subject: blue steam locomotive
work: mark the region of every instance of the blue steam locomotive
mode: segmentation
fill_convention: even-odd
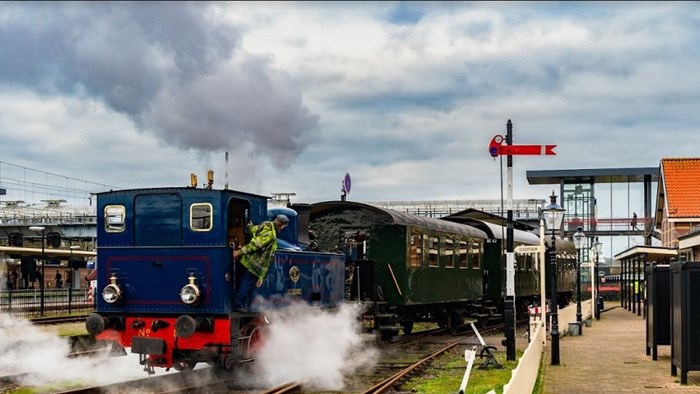
[[[155,367],[182,369],[191,369],[200,361],[230,369],[239,363],[251,361],[260,345],[267,320],[257,311],[302,301],[323,307],[333,307],[344,298],[344,255],[310,250],[308,228],[302,228],[307,221],[302,205],[297,210],[267,207],[267,197],[233,190],[213,190],[209,188],[177,187],[113,191],[97,194],[97,284],[101,297],[97,297],[96,310],[86,321],[87,331],[98,339],[112,342],[113,354],[125,354],[125,347],[138,354],[145,370],[153,374]],[[246,226],[249,221],[258,223],[283,213],[290,218],[290,225],[278,234],[278,250],[268,274],[249,313],[234,313],[232,302],[241,268],[233,262],[232,250],[247,241]]]

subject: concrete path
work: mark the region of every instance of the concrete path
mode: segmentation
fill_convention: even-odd
[[[597,393],[700,393],[700,372],[689,371],[687,385],[680,385],[680,369],[677,376],[671,376],[671,346],[658,346],[658,361],[646,355],[646,321],[641,317],[618,306],[601,314],[601,320],[594,320],[591,327],[584,327],[582,336],[565,336],[560,339],[560,366],[551,366],[551,348],[548,341],[544,361],[544,393]]]

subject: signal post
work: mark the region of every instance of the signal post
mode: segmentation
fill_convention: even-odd
[[[513,145],[512,124],[510,118],[507,123],[506,135],[505,139],[500,135],[496,135],[492,140],[489,146],[489,152],[492,157],[507,155],[507,218],[506,261],[506,287],[504,307],[504,328],[505,338],[503,342],[506,347],[507,360],[515,360],[515,267],[514,244],[512,177],[513,155],[555,155],[554,149],[557,145]]]

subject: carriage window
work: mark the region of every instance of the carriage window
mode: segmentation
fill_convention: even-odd
[[[410,254],[409,258],[410,260],[410,266],[414,267],[416,266],[420,266],[422,261],[423,248],[422,247],[422,236],[419,234],[411,234]]]
[[[455,264],[454,260],[455,256],[455,251],[454,249],[455,245],[454,240],[447,238],[449,239],[445,239],[444,255],[444,259],[445,263],[444,264],[446,268],[454,268]]]
[[[212,226],[212,221],[213,209],[211,204],[207,203],[199,203],[190,205],[190,226],[193,231],[207,231],[211,230]]]
[[[439,266],[438,255],[439,257],[439,238],[435,237],[428,237],[428,265],[432,267],[436,267]]]
[[[477,242],[471,242],[470,253],[470,257],[469,259],[471,263],[471,268],[476,269],[480,269],[481,244]]]
[[[105,231],[110,232],[123,232],[125,228],[125,207],[122,205],[109,205],[104,208],[104,215]]]
[[[468,268],[468,257],[467,242],[463,241],[459,241],[459,259],[460,263],[459,267],[462,268]]]

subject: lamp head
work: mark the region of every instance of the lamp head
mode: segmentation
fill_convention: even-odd
[[[563,221],[564,214],[566,210],[556,203],[557,197],[552,190],[552,194],[550,197],[550,204],[543,208],[542,211],[544,217],[544,221],[546,230],[553,231],[560,231]]]
[[[598,236],[597,238],[596,236],[595,241],[593,244],[593,250],[596,254],[600,254],[602,251],[602,247],[603,243],[598,240]]]
[[[584,233],[582,231],[582,227],[577,227],[577,232],[573,235],[573,239],[574,243],[576,249],[579,250],[583,249],[585,243],[586,237]]]

